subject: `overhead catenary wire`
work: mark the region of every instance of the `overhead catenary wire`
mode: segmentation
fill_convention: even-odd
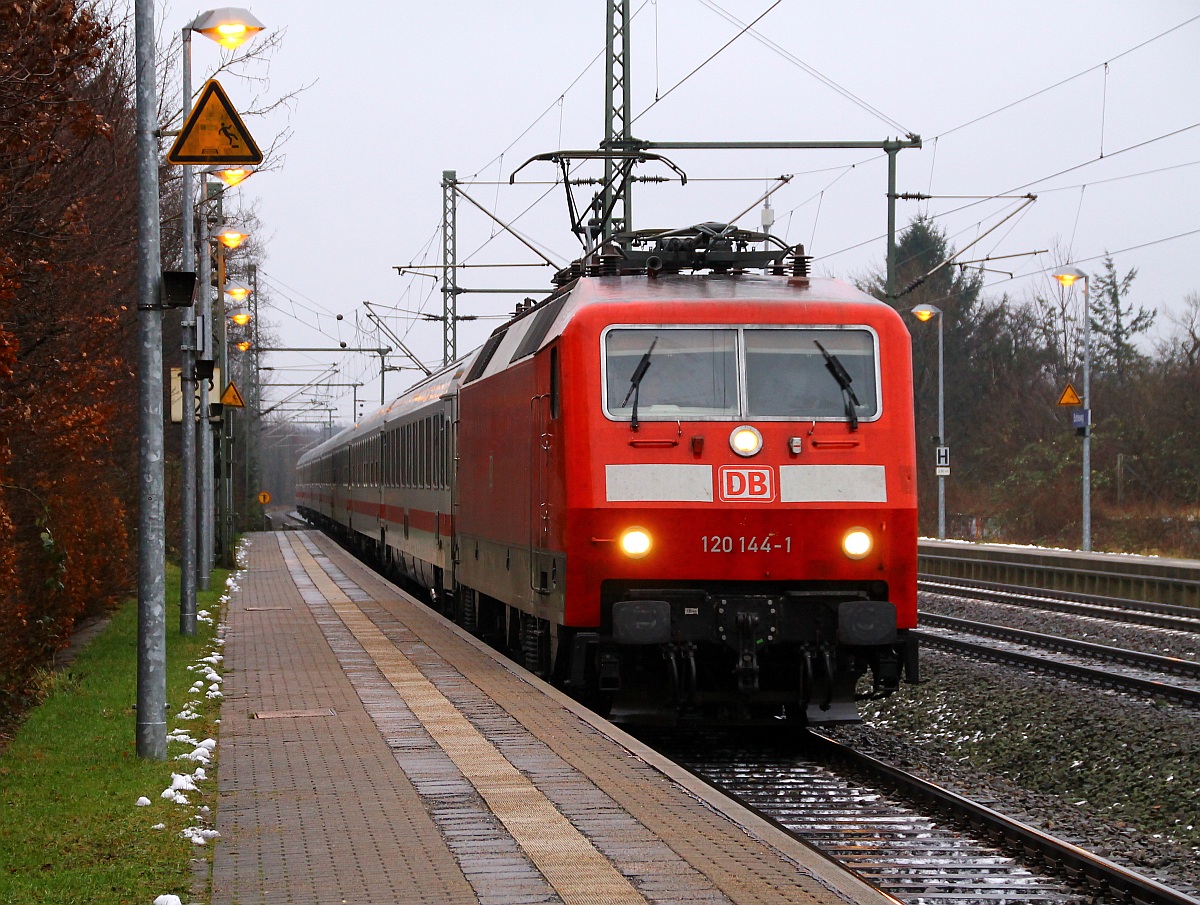
[[[602,48],[584,67],[579,73],[545,110],[497,155],[477,169],[472,178],[488,168],[509,152],[556,106],[560,106],[567,93],[571,91],[593,66],[605,56],[606,48]],[[646,0],[630,15],[630,22],[634,21],[651,0]]]
[[[1035,186],[1040,183],[1100,162],[1110,160],[1118,155],[1144,147],[1200,127],[1200,123],[1195,123],[1133,144],[1110,153],[1104,158],[1096,157],[1033,180],[994,195],[980,196],[980,200],[937,214],[934,218],[943,218],[997,198]],[[883,239],[884,235],[878,235],[842,248],[836,251],[820,256],[819,260],[826,260]],[[1146,171],[1147,174],[1176,167],[1169,167]],[[1129,175],[1115,178],[1130,178]],[[1185,166],[1190,164],[1177,165]]]
[[[749,24],[743,26],[741,30],[664,93],[660,95],[656,92],[655,100],[632,119],[630,125],[637,122],[641,117],[690,79],[736,41],[751,30],[752,26],[756,24],[777,7],[783,0],[776,0],[769,8],[764,11]]]
[[[1199,16],[1194,16],[1099,63],[1039,90],[944,131],[933,137],[935,160],[939,139],[968,127],[1055,89],[1133,53],[1199,20]],[[1102,160],[1107,160],[1118,155],[1196,128],[1197,123],[1109,153],[1103,152],[1097,157],[1009,190],[1008,192],[1019,191],[1065,174]],[[818,260],[826,260],[875,242],[884,237],[876,236],[821,256]],[[1161,172],[1195,164],[1189,163],[1146,171],[1145,173]],[[1109,181],[1115,181],[1143,174],[1131,174],[1114,177]],[[698,0],[711,8],[717,5],[710,0]],[[944,217],[961,209],[945,212],[934,216]],[[1063,190],[1057,188],[1046,190],[1039,189],[1039,193]],[[929,185],[932,186],[933,170],[931,165]],[[974,204],[982,203],[995,196],[988,196]],[[791,209],[789,215],[803,204]]]
[[[752,37],[768,48],[859,107],[905,135],[913,135],[911,131],[867,102],[799,58],[775,42],[748,26],[713,0],[697,0],[703,5],[732,23],[743,28]]]
[[[952,134],[1065,85],[1139,50],[1199,20],[1200,14],[1186,20],[1109,58],[1105,61],[1094,65],[1039,90],[944,131],[938,134],[935,139]]]

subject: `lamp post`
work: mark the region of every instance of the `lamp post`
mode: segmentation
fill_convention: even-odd
[[[938,307],[931,305],[916,305],[910,312],[922,322],[926,322],[936,316],[938,320],[938,418],[937,457],[935,462],[938,473],[938,539],[944,539],[946,534],[945,499],[945,477],[949,467],[948,448],[945,443],[944,410],[944,353],[943,332],[944,314]]]
[[[141,759],[166,760],[165,520],[164,497],[165,490],[163,418],[161,281],[156,80],[154,48],[154,8],[151,0],[135,0],[136,164],[138,187],[137,315],[139,348],[139,438],[138,605],[136,752]]]
[[[1090,439],[1091,423],[1090,400],[1090,361],[1091,353],[1090,330],[1090,307],[1089,278],[1087,274],[1078,268],[1063,268],[1051,274],[1062,286],[1069,289],[1080,278],[1083,282],[1084,311],[1083,326],[1084,348],[1083,392],[1084,419],[1082,457],[1082,549],[1086,552],[1092,551],[1090,488]]]
[[[232,568],[235,564],[232,548],[233,526],[233,475],[232,456],[234,439],[231,419],[223,414],[220,432],[221,442],[221,455],[218,500],[218,508],[221,513],[217,533],[225,566]],[[225,257],[228,250],[235,250],[249,237],[249,233],[229,224],[222,224],[211,231],[209,238],[215,241],[217,246],[217,297],[220,308],[220,321],[219,352],[222,383],[227,386],[230,382],[227,318],[225,314],[226,272]]]
[[[198,439],[207,437],[208,401],[203,399],[199,422],[195,417],[198,386],[195,363],[197,354],[209,345],[197,336],[197,309],[194,305],[185,310],[181,323],[182,340],[181,387],[183,406],[181,455],[182,489],[180,633],[193,636],[196,631],[196,600],[197,582],[207,590],[210,563],[199,563],[197,505],[199,493],[197,478],[199,472],[197,450]],[[226,47],[235,48],[265,26],[246,10],[233,8],[204,12],[182,29],[182,122],[186,122],[192,110],[191,35],[196,30]],[[183,165],[181,175],[182,215],[182,270],[194,272],[196,268],[194,223],[195,205],[192,166]],[[235,185],[249,173],[240,169],[234,177],[220,176],[228,185]],[[210,292],[207,282],[203,282],[201,292]],[[197,573],[200,565],[206,567],[202,578]]]

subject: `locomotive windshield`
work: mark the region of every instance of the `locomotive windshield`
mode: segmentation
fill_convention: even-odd
[[[638,418],[647,420],[760,418],[798,420],[846,420],[847,404],[840,385],[827,368],[818,344],[839,360],[850,377],[858,405],[853,408],[859,419],[869,420],[879,414],[874,334],[864,328],[613,328],[605,336],[607,411],[615,420],[632,418],[633,401],[628,398],[631,378],[653,343],[653,352],[639,384]]]

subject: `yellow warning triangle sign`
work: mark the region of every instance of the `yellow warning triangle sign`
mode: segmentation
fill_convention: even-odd
[[[1082,399],[1074,388],[1072,384],[1068,383],[1059,398],[1057,405],[1062,406],[1079,406],[1083,404]]]
[[[174,164],[258,164],[263,161],[263,155],[218,82],[212,78],[204,86],[197,102],[167,155],[168,162]]]
[[[222,405],[241,408],[244,407],[244,402],[242,397],[235,384],[231,381],[227,386],[222,394],[220,401]]]

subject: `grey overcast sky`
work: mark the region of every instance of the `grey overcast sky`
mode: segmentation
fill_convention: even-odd
[[[1200,2],[1089,0],[813,2],[761,0],[633,0],[632,81],[635,136],[656,141],[881,140],[910,132],[922,136],[924,148],[899,153],[898,191],[957,197],[1037,194],[1038,200],[992,231],[963,257],[1019,255],[989,266],[1014,274],[987,272],[987,293],[1021,299],[1044,287],[1054,255],[1026,253],[1059,248],[1091,273],[1110,251],[1120,272],[1138,268],[1130,300],[1160,310],[1158,335],[1170,331],[1166,317],[1200,281]],[[357,0],[334,9],[315,0],[256,0],[247,7],[284,41],[257,82],[222,74],[221,82],[240,111],[308,84],[290,107],[245,122],[261,146],[288,128],[282,168],[255,176],[239,190],[263,220],[267,255],[260,278],[270,300],[262,321],[285,346],[389,345],[363,317],[370,300],[425,363],[441,364],[441,324],[420,317],[441,312],[440,280],[398,275],[396,265],[440,262],[441,173],[455,169],[466,193],[527,236],[557,262],[569,262],[580,248],[568,228],[565,198],[551,163],[532,164],[510,188],[512,170],[535,154],[561,148],[595,148],[603,135],[605,6],[602,0],[439,0]],[[886,223],[886,157],[879,151],[666,152],[687,174],[690,182],[634,186],[634,226],[644,228],[729,220],[747,208],[783,173],[794,178],[773,196],[776,235],[806,245],[818,274],[850,279],[883,266]],[[933,215],[960,249],[1003,221],[1021,202],[940,197],[898,204],[899,227],[919,212]],[[380,395],[378,356],[274,353],[274,382],[298,383],[339,362],[341,382],[362,381],[358,398],[375,407]],[[533,263],[540,259],[463,200],[458,213],[458,260],[472,264]],[[459,354],[475,347],[525,293],[461,295],[458,314],[481,316],[459,325]],[[549,267],[464,269],[458,283],[467,288],[548,288]],[[215,43],[194,41],[193,82],[198,87],[221,59]],[[196,14],[174,2],[160,13],[164,31],[174,31]],[[350,390],[330,390],[340,422],[353,417]],[[388,396],[415,380],[415,371],[387,373]],[[758,206],[737,222],[757,229]],[[641,175],[668,175],[665,167],[640,167]],[[765,11],[754,30],[725,45]]]

